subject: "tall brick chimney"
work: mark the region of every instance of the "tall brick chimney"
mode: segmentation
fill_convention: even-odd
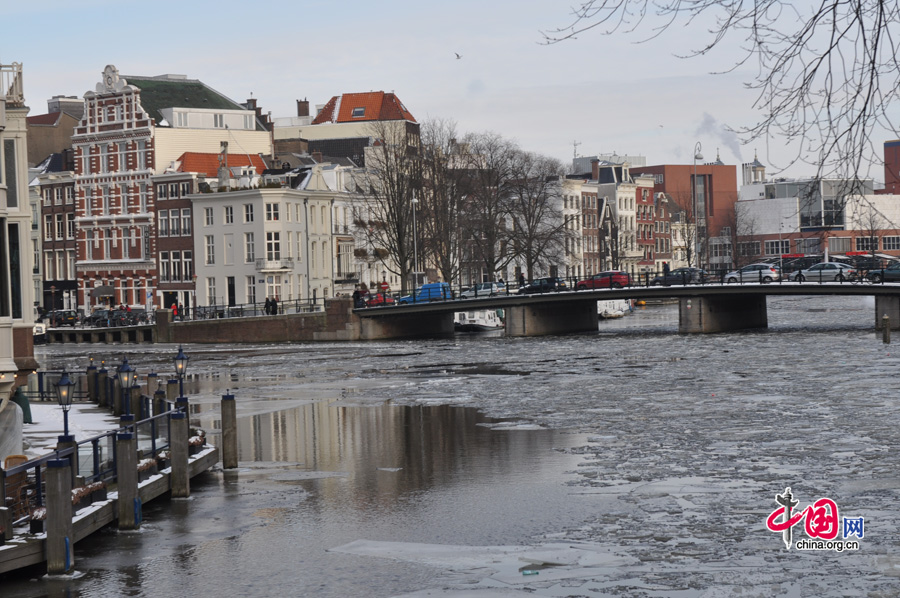
[[[592,180],[599,180],[599,159],[592,159],[591,162],[591,166]]]
[[[307,99],[302,100],[296,100],[297,106],[297,117],[304,117],[309,116],[309,103]]]

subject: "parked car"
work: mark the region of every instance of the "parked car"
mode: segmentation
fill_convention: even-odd
[[[743,267],[737,270],[726,273],[722,280],[727,283],[746,282],[761,282],[766,283],[779,280],[781,279],[780,269],[777,265],[765,263],[755,263]]]
[[[50,327],[70,326],[75,327],[79,320],[77,312],[74,310],[58,310],[49,312],[46,317],[47,317]]]
[[[366,300],[366,307],[376,307],[390,305],[396,304],[393,298],[382,293],[377,293],[373,294],[369,294]]]
[[[900,282],[900,262],[895,262],[886,268],[877,270],[870,270],[866,277],[874,283],[889,282]]]
[[[88,316],[86,321],[88,325],[96,327],[99,326],[108,326],[110,310],[106,309],[99,309],[94,311]]]
[[[478,283],[472,287],[464,291],[460,294],[460,298],[463,299],[478,297],[487,297],[506,293],[506,288],[504,283],[492,282],[484,282],[482,283]]]
[[[527,294],[564,291],[568,290],[566,283],[563,279],[556,277],[543,277],[526,284],[518,289],[518,294]]]
[[[445,282],[439,282],[437,283],[427,283],[418,288],[413,295],[408,295],[400,298],[398,302],[401,304],[405,304],[421,302],[428,302],[453,299],[453,294],[449,284]]]
[[[668,285],[703,284],[709,279],[709,273],[703,269],[692,267],[683,267],[672,270],[667,274],[660,275],[653,278],[650,283],[653,286]]]
[[[856,268],[848,264],[837,262],[823,262],[812,266],[808,268],[799,270],[791,275],[791,280],[802,282],[807,280],[817,282],[827,282],[847,280],[852,280],[857,277],[858,273]]]
[[[631,285],[631,280],[629,274],[623,271],[605,271],[593,275],[586,279],[576,282],[576,290],[580,290],[600,288],[619,288]]]

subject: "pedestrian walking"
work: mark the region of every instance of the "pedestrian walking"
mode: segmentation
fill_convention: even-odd
[[[271,314],[273,315],[277,315],[278,313],[278,305],[277,298],[273,297],[271,301]]]
[[[267,315],[271,315],[271,301],[270,297],[267,296],[264,305],[264,313]]]

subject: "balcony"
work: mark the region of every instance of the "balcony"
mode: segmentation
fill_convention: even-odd
[[[275,272],[288,270],[292,270],[294,266],[294,258],[282,258],[277,260],[257,259],[256,262],[256,269],[260,272]]]

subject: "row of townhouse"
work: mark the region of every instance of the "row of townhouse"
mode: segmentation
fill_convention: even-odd
[[[355,258],[350,216],[355,195],[350,172],[360,170],[350,155],[362,162],[358,145],[372,144],[365,127],[378,119],[396,119],[418,132],[414,119],[394,95],[381,92],[336,96],[313,118],[308,116],[308,102],[298,102],[303,138],[283,122],[279,128],[262,115],[254,99],[239,105],[201,82],[178,75],[125,78],[112,64],[104,69],[101,81],[80,100],[58,96],[49,101],[50,114],[29,118],[29,132],[38,148],[57,150],[35,161],[31,171],[33,294],[46,309],[90,309],[103,305],[125,305],[142,308],[219,305],[261,302],[266,298],[311,299],[352,292],[354,284],[390,278],[383,266]],[[322,157],[322,149],[337,154],[336,158]]]

